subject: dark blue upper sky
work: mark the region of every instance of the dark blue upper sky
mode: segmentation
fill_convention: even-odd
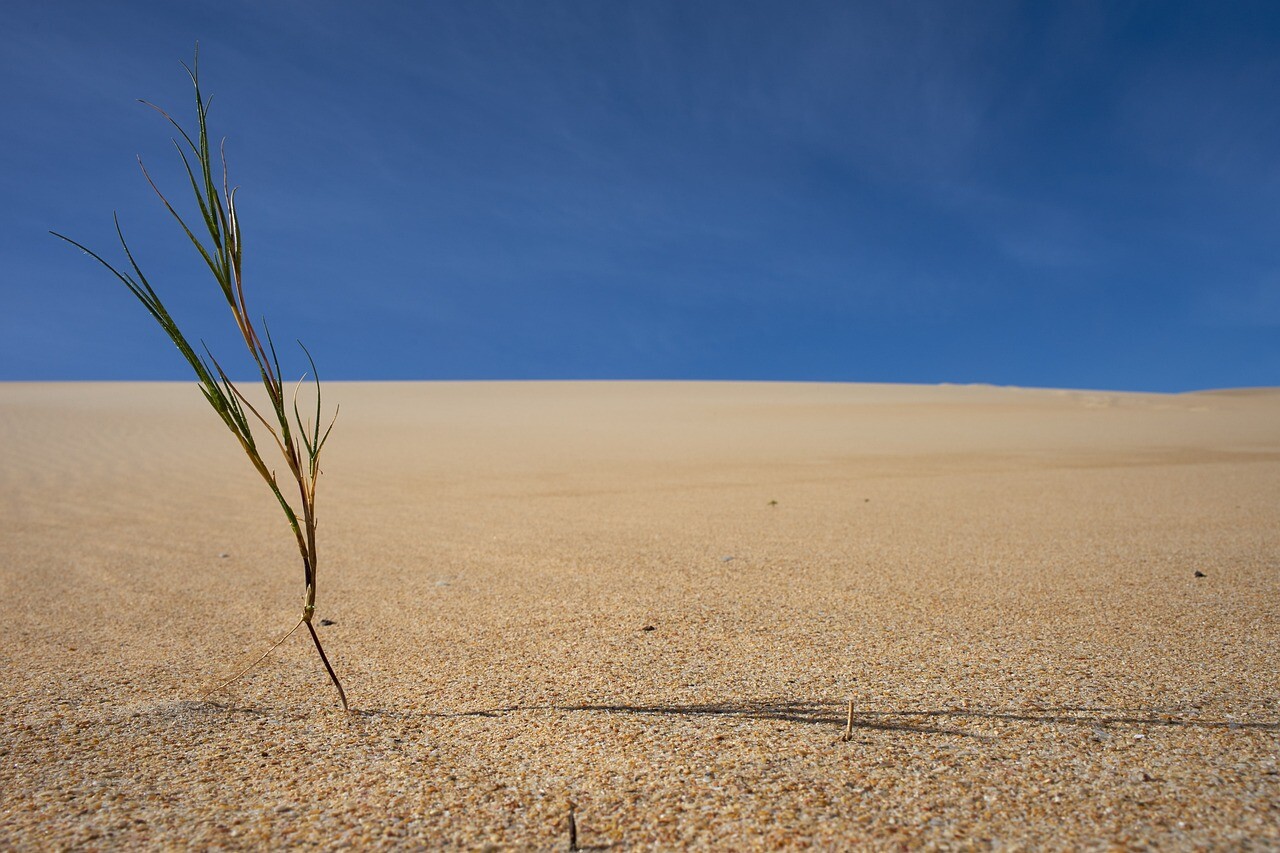
[[[1280,5],[1272,2],[769,2],[693,0],[466,2],[73,2],[9,4],[0,38],[0,252],[0,379],[182,379],[186,365],[133,299],[94,262],[45,233],[54,228],[117,258],[110,216],[117,209],[140,262],[183,325],[235,365],[229,319],[210,278],[138,174],[135,154],[177,198],[184,181],[163,120],[134,99],[157,101],[185,122],[193,111],[183,68],[197,39],[214,134],[224,136],[245,237],[250,309],[267,316],[278,339],[304,338],[328,379],[633,378],[965,382],[1166,391],[1280,383]]]

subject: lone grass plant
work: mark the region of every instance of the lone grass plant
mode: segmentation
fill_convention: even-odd
[[[315,384],[315,415],[304,422],[297,399],[306,374],[289,395],[284,385],[277,353],[264,318],[261,335],[250,319],[245,297],[242,273],[242,242],[235,202],[236,190],[229,185],[224,142],[220,147],[216,169],[206,122],[211,99],[203,97],[198,78],[198,48],[192,66],[184,66],[195,89],[197,127],[195,138],[164,110],[146,101],[140,101],[160,113],[179,133],[173,141],[188,175],[208,241],[201,240],[156,185],[139,158],[144,177],[181,228],[216,279],[265,389],[271,413],[266,418],[232,380],[206,346],[203,357],[195,350],[141,270],[115,217],[115,229],[132,273],[124,272],[75,240],[55,232],[50,233],[88,253],[121,281],[157,322],[195,372],[202,393],[278,501],[296,541],[302,559],[305,590],[301,619],[256,661],[210,693],[234,683],[305,625],[345,710],[348,706],[345,692],[326,655],[312,621],[316,607],[317,577],[316,520],[316,484],[320,473],[319,460],[338,411],[323,430],[320,385],[313,358],[299,340]],[[251,421],[261,423],[284,458],[291,481],[283,487],[264,458]],[[297,504],[291,504],[282,489],[297,487]]]

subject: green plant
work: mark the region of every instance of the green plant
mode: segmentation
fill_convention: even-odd
[[[316,391],[315,420],[304,422],[296,400],[306,374],[287,398],[278,357],[264,318],[261,336],[250,319],[243,289],[241,234],[235,206],[236,190],[229,185],[224,144],[219,149],[220,176],[216,176],[207,127],[209,100],[203,97],[198,79],[198,48],[192,66],[183,65],[194,85],[198,128],[195,140],[164,110],[146,101],[140,101],[160,113],[180,134],[174,142],[191,183],[209,243],[202,242],[153,181],[139,157],[144,177],[189,239],[217,281],[259,375],[271,409],[268,420],[229,377],[206,346],[207,361],[193,348],[136,262],[116,216],[114,226],[133,275],[122,271],[82,244],[56,232],[51,233],[89,254],[119,279],[150,313],[193,369],[205,397],[277,499],[295,537],[303,564],[305,588],[303,611],[298,623],[251,665],[215,689],[223,689],[244,675],[305,624],[345,710],[348,706],[344,690],[323,649],[312,620],[315,612],[317,568],[315,501],[320,456],[338,412],[323,431],[319,378],[311,354],[299,343],[309,363]],[[275,474],[262,457],[250,417],[265,427],[284,459],[298,491],[298,511],[285,496]]]

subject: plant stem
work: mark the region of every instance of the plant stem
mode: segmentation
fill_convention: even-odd
[[[204,397],[237,440],[248,459],[274,495],[286,517],[304,564],[305,599],[301,620],[254,663],[217,689],[230,685],[260,663],[305,623],[331,680],[338,691],[344,708],[349,710],[346,696],[310,622],[315,612],[317,563],[315,498],[320,454],[334,422],[322,433],[320,383],[313,358],[303,345],[316,389],[315,421],[304,423],[297,405],[297,388],[292,396],[295,431],[291,426],[279,362],[266,320],[262,320],[263,335],[259,337],[246,306],[242,268],[242,243],[235,201],[236,190],[229,183],[225,151],[220,148],[221,186],[219,190],[207,123],[209,100],[203,97],[198,80],[198,46],[196,60],[187,70],[195,91],[197,129],[194,138],[164,110],[149,103],[176,129],[182,141],[173,140],[187,173],[208,241],[203,243],[142,167],[144,177],[200,255],[219,285],[268,397],[274,422],[267,420],[234,383],[206,347],[207,361],[195,351],[137,264],[117,220],[116,231],[133,275],[122,271],[81,244],[55,232],[56,236],[83,250],[114,274],[146,308],[194,370]],[[299,490],[300,512],[287,501],[273,470],[262,457],[248,413],[252,414],[271,436]]]
[[[324,651],[316,631],[309,618],[304,620],[312,638],[315,646],[332,682],[339,694],[344,710],[344,711],[350,711],[347,701],[344,690],[335,673]]]
[[[229,686],[237,681],[263,661],[292,635],[307,620],[301,619],[291,629],[272,645],[258,658],[234,676],[202,695],[203,699]]]

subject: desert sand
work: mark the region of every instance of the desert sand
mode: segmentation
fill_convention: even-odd
[[[700,383],[358,383],[327,386],[342,408],[320,479],[320,630],[353,705],[346,714],[301,634],[238,683],[201,698],[295,622],[302,603],[301,565],[279,509],[192,384],[10,384],[0,385],[0,667],[0,848],[109,848],[144,846],[567,849],[570,800],[583,849],[1280,847],[1280,389],[1160,395],[983,387]],[[853,702],[852,738],[840,740]]]

